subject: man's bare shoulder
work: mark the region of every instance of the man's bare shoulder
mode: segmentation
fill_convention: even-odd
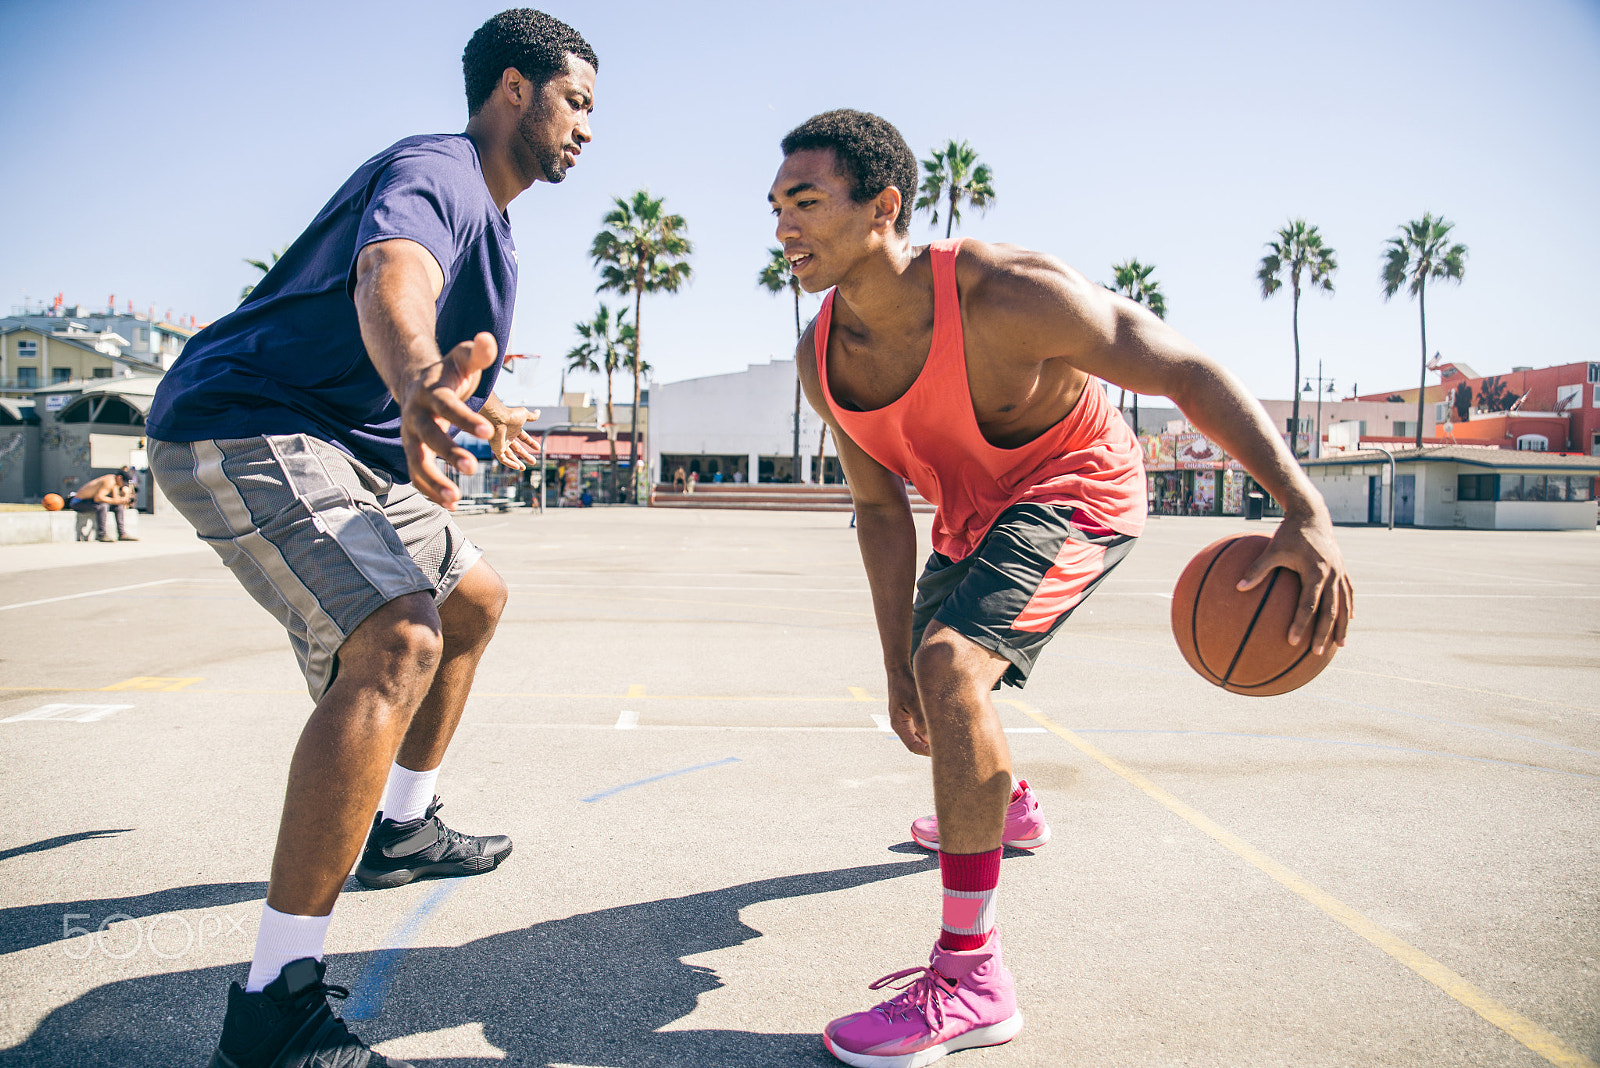
[[[968,240],[963,243],[957,263],[958,284],[962,293],[963,312],[970,329],[1006,334],[1012,339],[1040,328],[1052,334],[1097,318],[1102,312],[1102,288],[1054,255],[1013,244]]]

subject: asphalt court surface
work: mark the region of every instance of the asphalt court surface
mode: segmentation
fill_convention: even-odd
[[[1026,689],[999,695],[1017,771],[1036,786],[1056,835],[1045,849],[1005,860],[998,914],[1027,1025],[1016,1041],[943,1061],[958,1066],[1592,1065],[1600,1048],[1600,534],[1341,529],[1359,603],[1350,642],[1327,672],[1298,693],[1264,700],[1224,694],[1186,669],[1168,632],[1168,594],[1186,558],[1217,536],[1272,524],[1157,518],[1128,560],[1061,630]],[[495,874],[343,896],[328,943],[329,978],[353,989],[340,1011],[365,1038],[422,1066],[833,1065],[816,1036],[825,1021],[875,1002],[868,981],[924,962],[939,920],[937,863],[909,843],[909,821],[932,808],[927,766],[879,728],[884,687],[864,575],[845,515],[595,509],[464,518],[513,594],[438,785],[453,827],[514,837],[517,851]],[[244,978],[291,751],[310,704],[281,632],[173,517],[144,518],[139,544],[0,547],[0,774],[8,817],[0,827],[0,1064],[158,1066],[205,1064],[220,1024],[227,981]]]

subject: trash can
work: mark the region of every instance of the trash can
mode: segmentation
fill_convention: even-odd
[[[1246,512],[1245,519],[1250,520],[1262,520],[1264,509],[1265,495],[1258,492],[1250,492],[1246,498]]]

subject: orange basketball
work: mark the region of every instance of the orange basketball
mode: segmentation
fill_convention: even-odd
[[[52,512],[62,510],[65,505],[65,501],[60,495],[53,493],[48,493],[42,499],[42,504],[45,509]]]
[[[1254,588],[1241,593],[1235,586],[1269,545],[1270,538],[1261,534],[1237,534],[1212,543],[1195,556],[1180,575],[1171,601],[1172,630],[1185,660],[1205,679],[1234,693],[1256,696],[1278,695],[1294,690],[1315,678],[1331,660],[1337,647],[1332,641],[1321,655],[1314,653],[1311,633],[1297,645],[1288,644],[1287,633],[1298,607],[1300,580],[1297,573],[1280,567]]]

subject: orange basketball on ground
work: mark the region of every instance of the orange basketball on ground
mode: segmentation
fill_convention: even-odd
[[[64,500],[60,495],[53,493],[48,493],[42,499],[42,505],[48,511],[58,511],[63,509],[65,504]]]
[[[1212,543],[1195,556],[1180,575],[1171,604],[1172,629],[1182,654],[1191,667],[1212,683],[1237,694],[1267,696],[1287,693],[1312,680],[1331,660],[1338,646],[1331,642],[1320,656],[1314,652],[1311,633],[1297,645],[1288,644],[1287,633],[1298,608],[1300,575],[1280,567],[1251,590],[1241,592],[1235,587],[1270,543],[1270,538],[1260,534],[1236,534]]]

